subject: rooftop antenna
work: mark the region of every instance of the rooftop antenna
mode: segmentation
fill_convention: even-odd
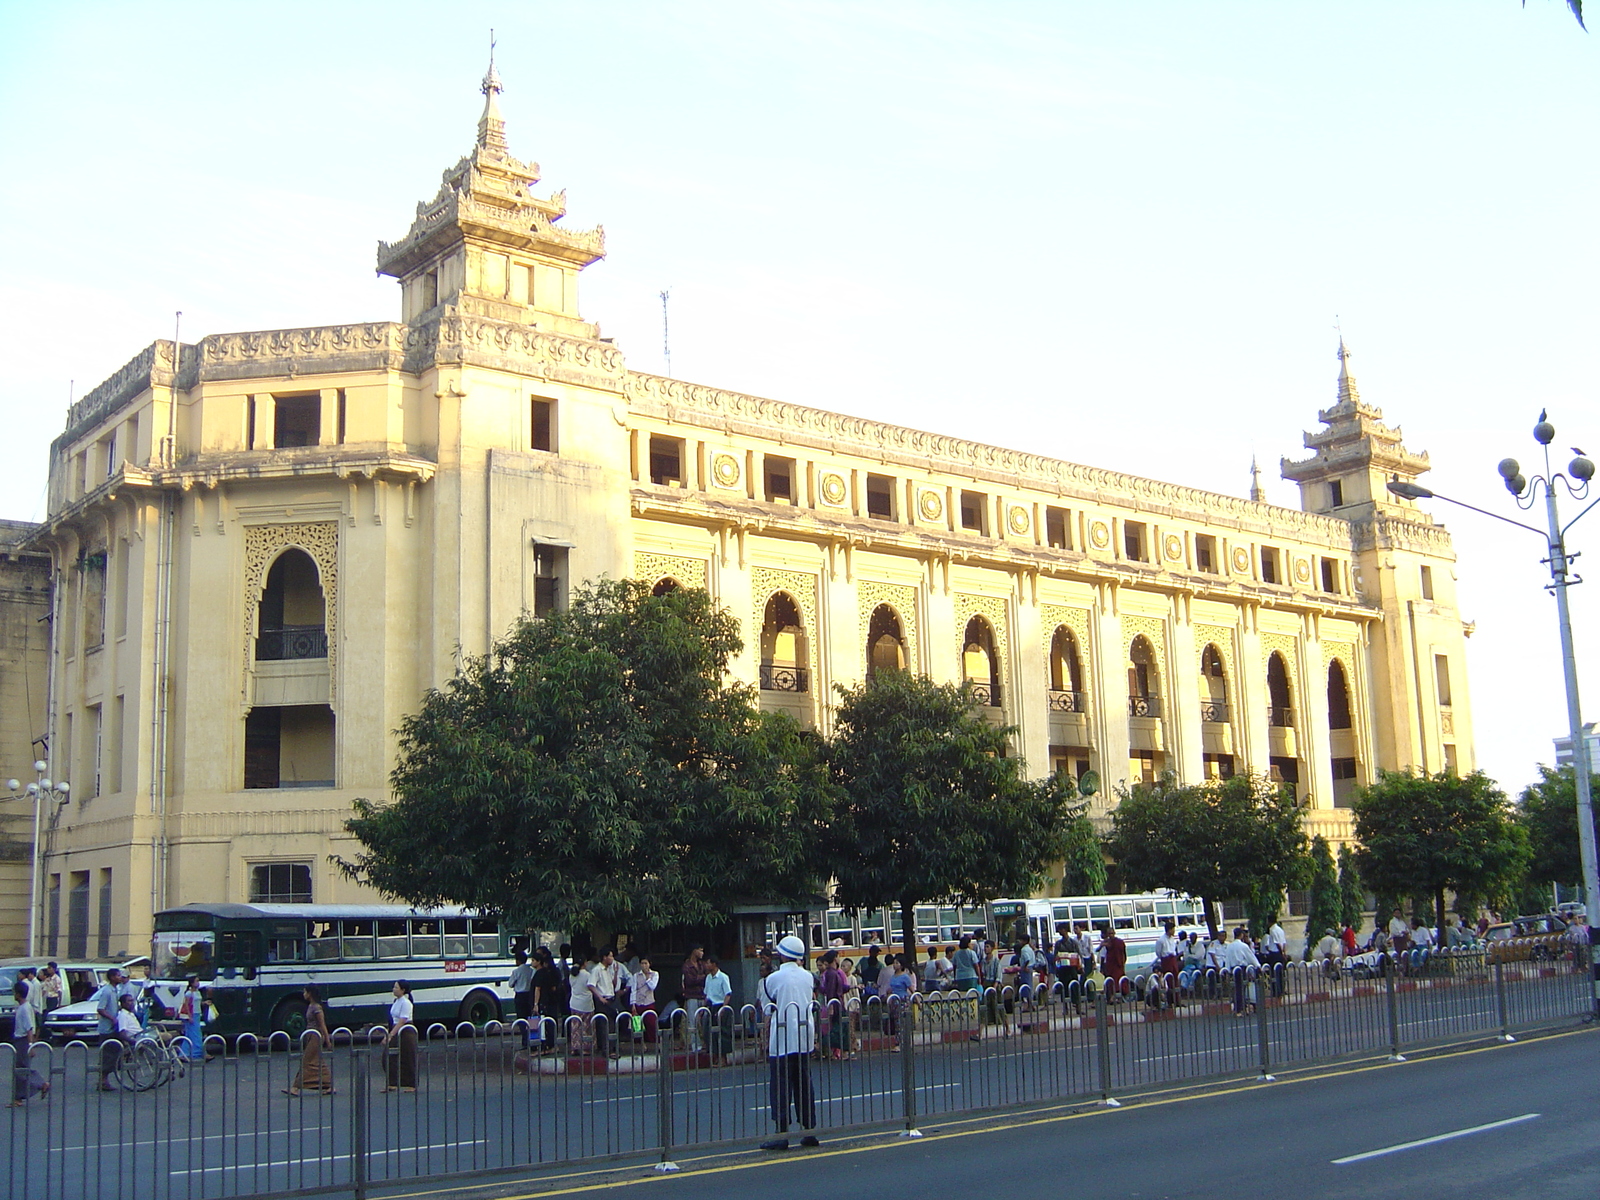
[[[665,362],[665,373],[667,377],[672,377],[668,312],[668,304],[670,296],[670,289],[660,291],[659,296],[662,304],[663,322],[663,350]]]

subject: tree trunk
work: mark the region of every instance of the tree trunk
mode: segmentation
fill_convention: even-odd
[[[915,970],[917,963],[917,948],[915,902],[902,898],[900,902],[902,941],[902,953],[906,956],[911,969]]]
[[[1210,937],[1214,941],[1218,935],[1218,924],[1216,918],[1214,901],[1209,896],[1202,896],[1202,903]]]
[[[1436,892],[1435,902],[1436,910],[1436,950],[1443,951],[1446,947],[1446,912],[1445,889],[1441,886]]]

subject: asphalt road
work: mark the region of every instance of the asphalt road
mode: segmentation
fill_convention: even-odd
[[[1494,1197],[1498,1200],[1594,1200],[1600,1189],[1600,1030],[1589,1030],[1414,1059],[1401,1064],[1325,1070],[1183,1097],[1161,1098],[1055,1116],[1028,1114],[930,1126],[920,1141],[888,1137],[784,1153],[750,1151],[676,1174],[616,1182],[639,1190],[642,1200],[700,1200],[719,1191],[759,1192],[762,1200],[800,1200],[859,1193],[865,1180],[960,1191],[964,1179],[1006,1180],[1003,1190],[1161,1200],[1246,1194],[1340,1200]],[[587,1185],[574,1178],[546,1195]]]

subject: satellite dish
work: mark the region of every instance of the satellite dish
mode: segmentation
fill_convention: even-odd
[[[1083,774],[1078,781],[1078,790],[1081,796],[1087,798],[1097,793],[1100,788],[1100,779],[1097,772],[1091,769]]]

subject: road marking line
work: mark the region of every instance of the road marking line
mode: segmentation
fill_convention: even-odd
[[[1473,1134],[1537,1119],[1541,1114],[1529,1113],[1515,1117],[1391,1146],[1337,1159],[1331,1160],[1335,1166],[1358,1162],[1398,1152],[1455,1139]]]
[[[209,1167],[186,1169],[175,1169],[169,1173],[174,1176],[185,1176],[229,1171],[236,1172],[254,1171],[300,1165],[348,1161],[352,1153],[346,1151],[341,1153],[271,1162],[243,1162]],[[430,1152],[435,1150],[469,1146],[486,1145],[488,1139],[477,1139],[473,1141],[454,1142],[410,1147],[403,1147],[369,1150],[369,1157]]]

